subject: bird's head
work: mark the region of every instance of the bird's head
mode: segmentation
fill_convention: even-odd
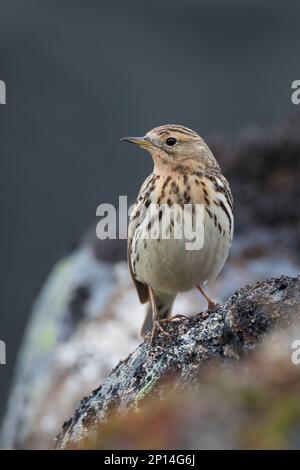
[[[199,165],[204,168],[218,165],[210,150],[204,141],[197,133],[190,129],[180,125],[170,125],[157,127],[147,132],[145,136],[141,137],[126,137],[121,139],[137,145],[149,151],[152,156],[156,170],[160,172],[176,171],[176,169],[188,170]]]

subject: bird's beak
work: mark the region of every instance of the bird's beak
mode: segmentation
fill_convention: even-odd
[[[121,139],[120,140],[132,143],[137,145],[141,147],[146,149],[150,149],[152,146],[151,142],[150,141],[145,139],[145,137],[125,137]]]

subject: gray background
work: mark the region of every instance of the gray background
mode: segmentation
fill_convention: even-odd
[[[0,366],[0,415],[4,408],[14,362],[33,299],[52,265],[78,238],[94,218],[96,207],[102,202],[115,202],[120,193],[133,198],[152,164],[147,155],[120,142],[119,138],[125,135],[142,134],[150,128],[163,123],[181,123],[196,129],[205,139],[214,132],[232,135],[244,126],[253,125],[266,126],[296,109],[290,102],[292,80],[299,79],[300,4],[296,1],[182,0],[121,1],[1,0],[0,5],[0,78],[7,83],[7,105],[0,105],[1,253],[0,339],[7,342],[7,366]]]

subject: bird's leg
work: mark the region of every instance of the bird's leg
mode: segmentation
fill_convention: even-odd
[[[156,304],[153,290],[149,285],[148,288],[151,305],[152,311],[152,320],[153,324],[152,329],[150,341],[150,344],[154,344],[153,343],[157,329],[163,334],[169,338],[171,338],[171,336],[161,325],[159,318]]]
[[[206,300],[208,304],[208,310],[214,308],[216,305],[216,303],[210,299],[210,297],[208,296],[200,285],[197,285],[198,290],[199,290]]]

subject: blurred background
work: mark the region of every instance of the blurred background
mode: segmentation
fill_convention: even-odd
[[[300,78],[299,53],[300,29],[300,3],[293,0],[258,1],[218,0],[131,0],[127,2],[109,0],[42,0],[0,0],[0,78],[7,84],[7,105],[0,105],[1,181],[1,297],[0,338],[7,344],[7,365],[0,366],[0,417],[4,411],[16,356],[33,300],[53,264],[76,244],[86,229],[94,221],[96,208],[102,202],[116,203],[119,195],[127,194],[132,200],[151,167],[150,157],[118,141],[123,135],[141,135],[152,127],[166,123],[180,123],[197,130],[205,139],[231,137],[247,126],[267,127],[297,110],[290,100],[292,81]]]

